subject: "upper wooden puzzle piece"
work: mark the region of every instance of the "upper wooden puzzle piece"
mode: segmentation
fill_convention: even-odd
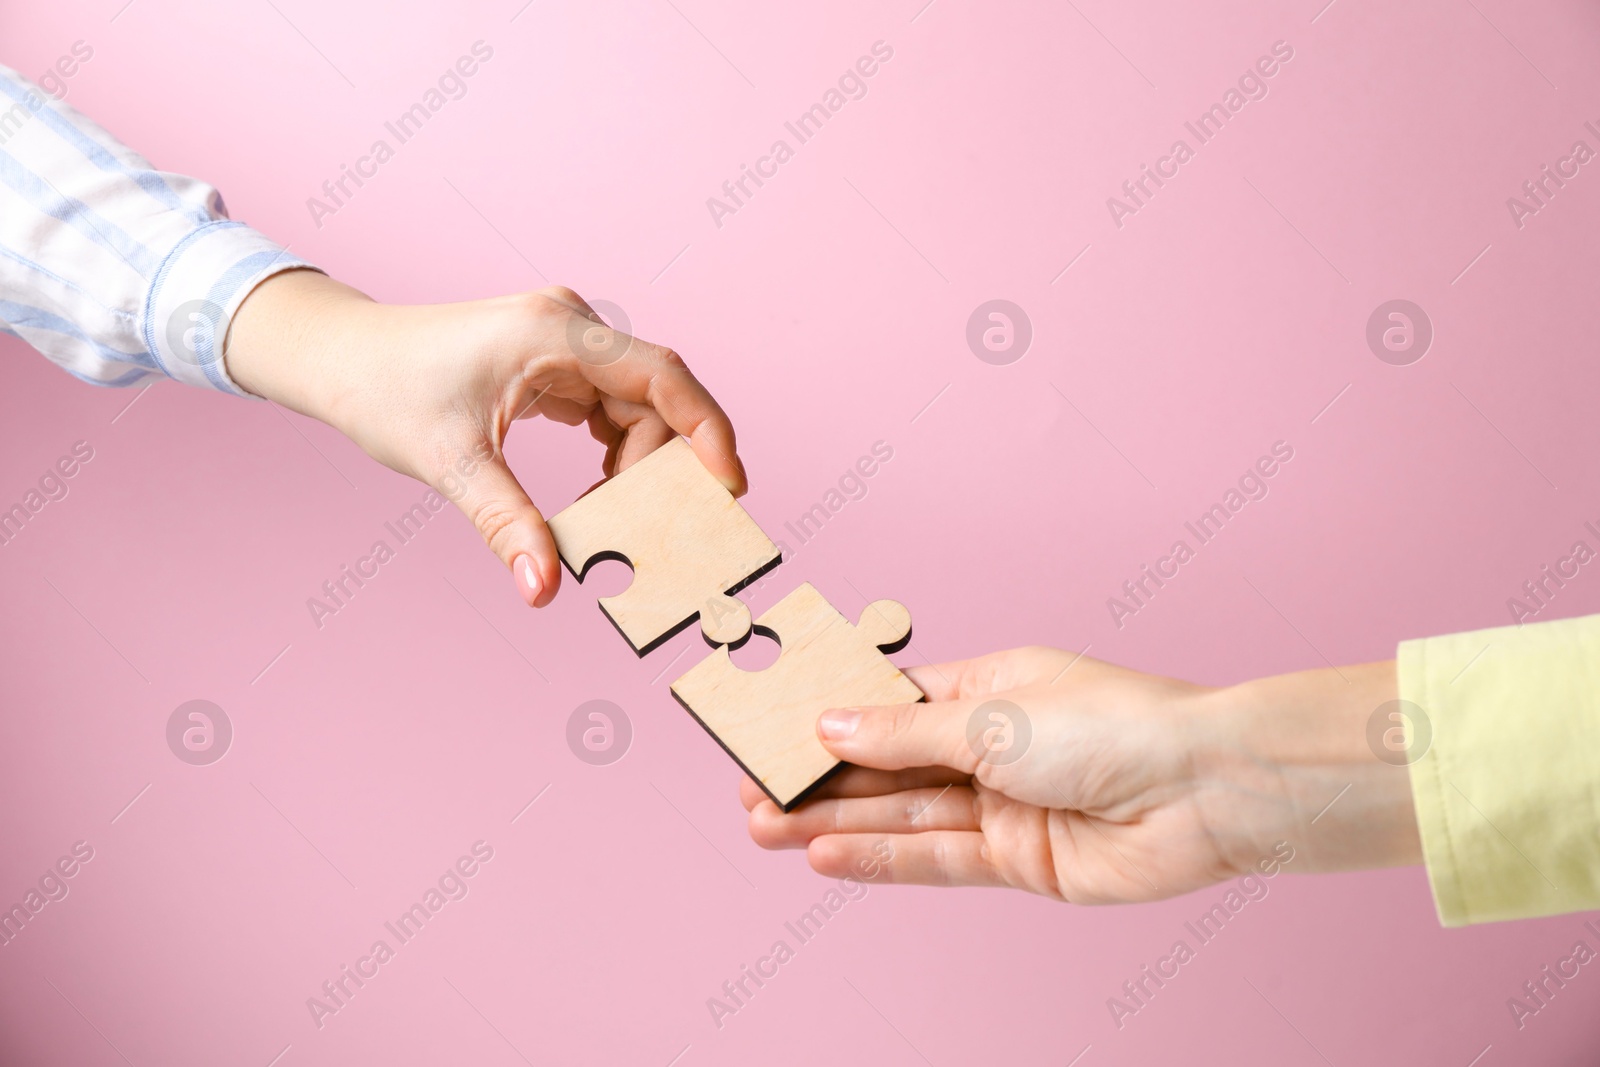
[[[678,436],[641,461],[602,484],[548,521],[563,562],[580,583],[589,567],[599,560],[620,559],[633,567],[633,581],[623,593],[598,600],[601,608],[639,656],[646,654],[700,616],[706,639],[714,644],[739,644],[752,628],[749,608],[731,594],[781,562],[781,553],[720,482],[700,463],[688,441]]]
[[[777,661],[763,671],[745,672],[733,664],[726,648],[717,649],[672,684],[673,695],[710,732],[783,811],[789,811],[841,764],[818,740],[815,723],[828,708],[901,704],[922,701],[924,694],[883,655],[908,643],[912,624],[906,607],[888,599],[869,604],[854,626],[806,582],[754,621],[755,630],[777,640],[782,648]]]

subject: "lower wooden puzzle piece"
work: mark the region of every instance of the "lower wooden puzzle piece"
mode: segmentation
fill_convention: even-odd
[[[781,562],[781,552],[700,461],[687,440],[678,436],[620,474],[607,481],[550,519],[548,524],[564,564],[581,583],[590,565],[602,560],[621,560],[633,567],[633,581],[623,593],[599,599],[599,605],[638,655],[646,654],[699,616],[707,641],[736,645],[748,636],[752,624],[748,607],[731,594]]]
[[[883,655],[908,643],[912,624],[906,607],[888,599],[870,603],[854,626],[810,584],[805,582],[755,621],[754,630],[777,640],[782,648],[777,661],[763,671],[745,672],[733,664],[726,648],[717,649],[670,685],[674,696],[784,811],[789,811],[841,764],[817,739],[816,724],[821,712],[830,708],[900,704],[922,701],[924,694]]]

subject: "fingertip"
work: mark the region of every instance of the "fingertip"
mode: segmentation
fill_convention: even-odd
[[[848,842],[840,835],[824,835],[812,839],[806,847],[808,865],[817,873],[829,877],[840,877],[850,872]]]
[[[735,449],[731,427],[725,427],[723,432],[719,433],[707,426],[701,426],[690,437],[691,446],[701,462],[734,497],[743,496],[749,488],[745,468]]]
[[[760,847],[767,850],[782,850],[803,847],[800,843],[794,841],[787,822],[788,818],[769,797],[764,799],[750,810],[748,827],[751,838]]]
[[[718,450],[712,449],[697,449],[697,453],[703,462],[728,492],[736,498],[741,497],[748,492],[748,482],[741,462],[727,453]]]
[[[513,560],[511,568],[518,591],[525,603],[534,608],[541,608],[547,605],[554,599],[560,584],[560,566],[558,560],[525,552],[520,554]]]
[[[959,687],[952,679],[963,677],[965,673],[958,664],[923,664],[902,668],[902,673],[932,701],[949,701],[959,698]]]
[[[735,453],[732,458],[734,467],[734,474],[733,483],[726,486],[735,498],[744,496],[748,491],[748,478],[746,469],[741,458]]]
[[[562,578],[562,570],[558,557],[549,557],[541,560],[540,572],[544,584],[542,593],[533,601],[532,606],[536,608],[543,608],[553,601],[559,590]]]
[[[544,608],[554,599],[561,585],[562,573],[561,559],[554,536],[538,507],[532,507],[532,515],[534,519],[528,553],[532,560],[531,568],[540,586],[535,596],[525,599],[533,608]],[[519,581],[526,579],[526,573]]]
[[[763,801],[767,799],[766,795],[754,781],[747,776],[741,776],[739,784],[740,802],[747,812],[752,811]]]

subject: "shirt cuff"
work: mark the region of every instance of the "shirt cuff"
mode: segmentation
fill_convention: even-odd
[[[253,396],[231,379],[222,357],[234,314],[251,291],[265,279],[289,269],[315,268],[244,224],[226,219],[198,226],[175,245],[157,269],[145,301],[143,329],[145,343],[161,370],[175,380],[245,396]]]
[[[1455,926],[1600,908],[1600,620],[1600,616],[1514,626],[1402,642],[1396,655],[1400,698],[1421,708],[1421,725],[1431,725],[1431,745],[1410,767],[1412,792],[1427,869],[1441,924]]]

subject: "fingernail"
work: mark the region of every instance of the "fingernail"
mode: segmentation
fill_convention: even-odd
[[[534,606],[543,588],[543,584],[534,567],[532,555],[523,554],[514,561],[512,568],[519,591],[528,606]]]
[[[826,740],[843,740],[853,735],[857,728],[862,715],[861,711],[856,709],[826,711],[819,721],[819,729],[821,737]]]

